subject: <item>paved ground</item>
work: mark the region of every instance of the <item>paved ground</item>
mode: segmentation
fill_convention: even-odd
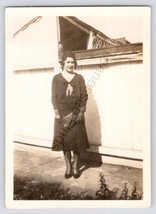
[[[73,178],[67,179],[64,178],[65,166],[64,158],[63,157],[62,152],[54,152],[48,151],[44,149],[38,149],[16,145],[14,152],[14,174],[19,177],[28,177],[34,179],[35,181],[60,182],[65,188],[69,188],[74,192],[78,192],[87,191],[90,195],[95,195],[95,192],[99,189],[100,185],[99,180],[99,173],[101,170],[105,177],[108,186],[111,191],[114,188],[119,188],[119,194],[122,189],[124,185],[124,181],[128,182],[127,186],[130,193],[133,187],[134,182],[138,182],[138,193],[143,192],[143,188],[142,181],[143,183],[142,174],[142,170],[140,169],[129,167],[116,165],[106,164],[102,164],[98,162],[92,161],[81,161],[80,167],[81,174],[80,178],[76,179]]]

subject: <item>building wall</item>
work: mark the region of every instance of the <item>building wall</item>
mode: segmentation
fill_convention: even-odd
[[[16,126],[15,125],[14,133],[15,135],[28,137],[48,140],[52,139],[53,129],[53,120],[54,116],[52,107],[51,102],[51,82],[53,74],[52,69],[46,70],[42,70],[36,70],[32,72],[25,71],[21,73],[14,75],[14,80],[15,88],[14,92],[15,94],[14,99],[15,104],[14,108],[15,112],[15,118],[14,118]],[[50,146],[50,145],[43,141],[43,146]]]
[[[14,44],[14,69],[27,69],[38,68],[49,67],[53,66],[54,67],[57,61],[57,55],[58,41],[57,34],[56,17],[52,18],[46,17],[42,17],[41,20],[28,26],[26,29],[18,33],[18,35],[12,39],[12,43]],[[29,20],[23,18],[20,22],[20,26],[22,26]],[[19,21],[20,18],[15,18],[17,19],[13,22]]]
[[[88,86],[89,98],[87,106],[86,118],[86,122],[90,143],[94,145],[101,145],[105,147],[117,148],[121,149],[134,150],[142,151],[142,147],[144,140],[144,134],[146,131],[146,125],[144,122],[144,115],[147,113],[145,96],[147,88],[146,89],[147,75],[142,75],[143,69],[143,64],[140,62],[136,62],[132,63],[120,63],[112,65],[108,65],[103,66],[99,73],[99,66],[90,66],[90,68],[84,67],[82,65],[81,72],[85,79]]]
[[[124,150],[125,154],[121,155],[127,157],[129,151],[134,151],[142,152],[143,146],[146,140],[145,134],[147,130],[144,115],[148,113],[148,107],[146,103],[146,97],[147,83],[146,75],[142,75],[142,63],[136,62],[132,64],[129,63],[104,66],[102,71],[98,73],[99,65],[85,66],[80,66],[77,72],[82,74],[85,79],[89,96],[86,114],[86,124],[89,141],[91,146],[101,146],[105,148],[118,149]],[[26,70],[14,74],[14,117],[15,125],[14,130],[15,140],[18,140],[17,136],[25,138],[26,143],[34,144],[49,147],[51,147],[53,135],[53,128],[54,114],[51,102],[51,82],[53,77],[57,71],[50,68],[30,71]],[[36,140],[27,142],[27,138],[32,138]]]

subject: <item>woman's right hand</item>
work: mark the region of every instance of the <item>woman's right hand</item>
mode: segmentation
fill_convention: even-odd
[[[54,109],[55,115],[55,120],[56,118],[59,122],[61,120],[61,116],[58,109]]]

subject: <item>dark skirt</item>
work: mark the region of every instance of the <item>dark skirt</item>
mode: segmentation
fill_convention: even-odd
[[[84,119],[81,121],[77,122],[76,120],[80,109],[75,107],[75,101],[72,105],[72,102],[68,103],[64,103],[60,104],[59,109],[59,110],[61,114],[61,118],[63,118],[72,113],[72,116],[67,117],[68,119],[68,123],[65,124],[63,119],[57,120],[59,119],[55,119],[54,124],[54,136],[52,148],[53,151],[72,151],[76,153],[79,153],[86,150],[88,147],[89,149],[89,144],[86,130],[85,123],[85,119]]]

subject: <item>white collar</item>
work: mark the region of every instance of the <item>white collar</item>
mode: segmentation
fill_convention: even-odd
[[[62,76],[69,82],[75,77],[75,73],[71,73],[73,74],[66,72],[68,71],[64,70],[62,72]]]

